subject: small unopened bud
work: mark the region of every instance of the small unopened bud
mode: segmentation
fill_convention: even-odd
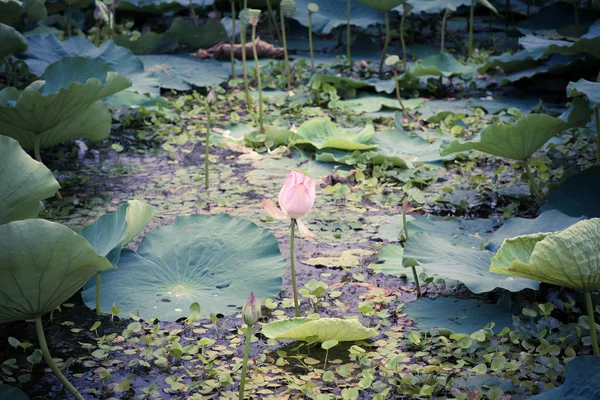
[[[258,321],[261,316],[261,306],[259,302],[253,292],[252,292],[248,298],[245,304],[242,309],[242,314],[244,321],[247,325],[251,327],[255,325]]]
[[[212,105],[217,102],[215,101],[217,100],[216,95],[214,89],[211,89],[206,97],[206,102],[207,100],[208,105]]]

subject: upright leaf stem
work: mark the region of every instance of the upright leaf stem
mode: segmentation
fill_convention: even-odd
[[[471,4],[469,22],[469,27],[468,48],[468,58],[471,58],[473,53],[473,42],[474,20],[474,12],[475,8],[476,0],[471,0]]]
[[[206,132],[205,157],[205,189],[209,189],[209,152],[211,121],[211,106],[209,106],[208,109],[207,123]]]
[[[267,3],[268,15],[269,19],[271,22],[273,26],[276,33],[276,35],[280,43],[282,42],[282,38],[281,33],[278,27],[277,22],[274,16],[274,14],[272,8],[271,0],[267,0],[266,3]]]
[[[294,300],[295,316],[300,317],[299,303],[298,298],[295,265],[294,244],[295,232],[296,220],[292,219],[291,225],[290,242],[290,257],[291,273],[292,285]]]
[[[263,124],[263,107],[262,90],[261,73],[258,55],[257,53],[256,36],[256,25],[253,24],[252,29],[252,40],[253,54],[256,66],[257,81],[259,100],[258,98],[259,106],[259,125],[261,134],[265,132]]]
[[[444,15],[443,14],[441,33],[441,39],[440,54],[444,55],[445,47],[445,40],[446,26],[448,14],[448,10],[446,8]]]
[[[309,48],[311,64],[311,68],[313,72],[315,71],[315,67],[314,54],[313,45],[312,24],[312,12],[308,11],[308,25],[309,34],[308,32],[309,38]]]
[[[247,369],[249,354],[250,346],[252,338],[253,329],[251,326],[247,326],[246,331],[244,352],[242,368],[240,385],[239,390],[239,400],[244,400],[245,382],[247,373]]]
[[[347,33],[346,31],[347,40],[346,38],[347,43],[346,48],[347,52],[347,56],[348,62],[352,63],[351,56],[351,24],[350,26],[351,18],[351,5],[350,0],[347,0]]]
[[[395,82],[395,86],[396,94],[398,100],[401,108],[404,113],[405,108],[402,101],[401,96],[401,92],[399,80],[397,71],[395,67],[393,69],[394,78]]]
[[[42,323],[41,316],[35,316],[35,323],[37,336],[39,343],[44,359],[55,375],[70,393],[78,400],[84,400],[84,398],[70,382],[65,377],[57,366],[52,357],[49,351],[45,337]]]
[[[190,0],[189,4],[190,12],[194,25],[195,29],[199,27],[198,20],[195,10],[192,0]]]
[[[406,14],[406,10],[404,10],[404,11],[401,18],[400,27],[400,37],[403,55],[403,72],[407,72],[407,53],[405,40],[404,36],[405,18]]]
[[[389,11],[386,11],[384,15],[385,25],[385,35],[384,46],[382,50],[382,52],[379,71],[379,75],[381,75],[383,70],[384,60],[385,62],[386,55],[390,40],[390,30],[389,15]]]
[[[287,80],[288,88],[290,91],[292,87],[291,82],[291,74],[288,54],[286,34],[285,27],[285,21],[283,12],[280,11],[280,19],[282,36],[284,49],[285,68]]]
[[[597,336],[597,332],[595,320],[594,315],[594,306],[592,301],[591,292],[585,292],[585,296],[587,312],[588,316],[588,322],[590,329],[591,343],[594,356],[600,356],[600,352],[598,344]]]
[[[232,23],[232,27],[231,48],[231,52],[230,56],[231,58],[232,78],[236,76],[235,69],[235,53],[234,49],[235,47],[236,25],[236,13],[235,0],[231,0]]]
[[[246,60],[247,62],[246,51],[246,32],[247,34],[246,24],[241,21],[240,27],[241,25],[240,37],[242,57],[243,69],[243,74],[244,86],[246,102],[248,107],[250,106],[251,102],[249,91],[249,87]],[[248,8],[247,7],[247,0],[244,0],[244,9]]]

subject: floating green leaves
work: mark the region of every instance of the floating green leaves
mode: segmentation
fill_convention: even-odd
[[[336,101],[331,103],[330,106],[342,108],[357,113],[371,113],[379,111],[384,108],[394,110],[403,110],[398,101],[387,97],[366,95],[368,96],[362,96],[355,99]],[[402,102],[405,109],[410,110],[416,109],[422,106],[424,102],[423,99],[403,99]]]
[[[376,329],[368,328],[364,327],[358,320],[354,319],[325,318],[317,319],[304,317],[279,320],[265,324],[262,328],[262,334],[271,339],[286,340],[298,340],[305,341],[309,340],[320,343],[330,340],[336,340],[340,342],[365,340],[378,334]]]
[[[17,140],[25,148],[29,149],[50,147],[65,141],[78,138],[97,140],[106,138],[110,132],[111,118],[109,109],[99,100],[127,88],[131,85],[130,81],[120,74],[113,71],[103,61],[78,57],[66,57],[48,67],[45,76],[46,81],[36,81],[22,92],[11,86],[0,91],[0,131]]]
[[[317,149],[329,148],[345,150],[365,150],[372,149],[376,146],[372,144],[374,129],[373,125],[368,125],[360,132],[353,132],[344,130],[339,127],[327,117],[320,117],[312,119],[301,124],[291,141],[290,146],[309,145]]]
[[[139,311],[140,316],[145,319],[156,317],[162,320],[173,321],[185,317],[190,305],[195,302],[200,304],[203,315],[232,313],[242,306],[251,290],[260,299],[273,297],[279,293],[286,262],[281,255],[278,242],[271,233],[246,220],[232,218],[224,214],[212,216],[195,215],[178,218],[172,225],[163,226],[152,231],[144,237],[136,253],[128,249],[122,251],[117,270],[102,274],[101,309],[109,309],[115,302],[121,309],[133,312]],[[93,288],[86,288],[83,292],[84,302],[93,304],[96,298]]]
[[[42,164],[34,160],[25,153],[17,141],[5,136],[0,136],[0,225],[15,220],[34,218],[44,209],[42,200],[53,196],[60,187],[59,183],[55,180],[52,172]]]
[[[552,400],[575,399],[587,399],[600,398],[600,387],[598,384],[600,377],[600,358],[596,356],[578,356],[567,363],[565,381],[560,387],[549,389],[540,394],[529,398],[532,400]]]
[[[99,256],[87,241],[70,229],[60,224],[38,219],[32,219],[21,221],[14,221],[0,226],[0,284],[0,324],[13,321],[32,319],[43,315],[53,310],[68,299],[91,277],[97,273],[111,269],[112,265],[106,258]]]

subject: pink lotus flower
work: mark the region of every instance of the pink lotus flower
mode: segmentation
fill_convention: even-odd
[[[315,199],[315,182],[300,172],[292,171],[291,172],[280,192],[278,199],[281,210],[271,201],[264,199],[262,201],[263,206],[268,215],[275,219],[291,219],[296,222],[300,232],[305,236],[312,238],[316,237],[304,224],[300,219],[306,215],[314,205]]]

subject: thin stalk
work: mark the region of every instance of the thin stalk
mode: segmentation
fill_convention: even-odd
[[[101,279],[101,273],[97,273],[96,292],[96,313],[99,317],[101,314],[100,299]]]
[[[404,11],[401,18],[400,29],[400,37],[403,55],[403,72],[407,72],[407,53],[405,40],[404,36],[405,18],[406,11]]]
[[[408,241],[409,237],[408,229],[407,224],[407,219],[406,210],[403,209],[402,216],[403,223],[404,237],[405,243]]]
[[[271,0],[267,0],[266,3],[267,3],[268,15],[270,21],[275,31],[277,37],[280,43],[282,42],[282,38],[281,33],[278,27],[277,22],[272,9]]]
[[[395,84],[396,95],[399,102],[400,106],[403,112],[405,109],[401,97],[400,86],[397,72],[396,68],[393,68]]]
[[[74,7],[70,7],[68,12],[67,19],[67,25],[66,29],[67,31],[67,35],[70,39],[71,35],[71,26],[73,10]]]
[[[326,356],[324,362],[324,368],[322,369],[326,370],[327,363],[328,357],[328,353],[329,349],[327,349],[326,352]]]
[[[421,296],[421,290],[419,281],[416,269],[415,267],[411,267],[413,274],[414,279],[415,281],[417,294],[417,298],[420,298]]]
[[[385,31],[386,31],[385,35],[384,46],[382,50],[382,52],[379,71],[379,75],[381,75],[383,71],[383,67],[387,51],[389,45],[390,37],[389,11],[386,11],[384,15],[385,25]]]
[[[288,90],[291,90],[292,87],[291,82],[291,76],[289,60],[288,53],[286,35],[285,26],[285,22],[283,12],[279,12],[280,17],[281,29],[282,33],[282,37],[284,49],[285,67],[288,86]]]
[[[530,167],[527,161],[525,163],[525,170],[529,180],[531,192],[535,195],[538,201],[542,202],[544,197],[543,196],[536,182]]]
[[[347,28],[346,37],[347,35],[346,42],[347,40],[346,50],[348,62],[352,63],[351,62],[351,27],[350,23],[351,19],[351,7],[350,0],[347,0]]]
[[[448,15],[448,11],[447,8],[443,16],[442,22],[441,35],[441,39],[440,54],[444,55],[445,47],[445,42],[446,24]]]
[[[190,0],[189,4],[190,12],[191,15],[194,23],[194,27],[197,28],[199,27],[198,20],[195,10],[194,6],[193,5],[192,0]]]
[[[597,339],[597,333],[595,320],[594,315],[594,308],[592,300],[591,293],[589,292],[585,292],[585,296],[587,312],[588,316],[588,324],[590,328],[591,344],[592,344],[593,354],[596,356],[600,356],[600,352]]]
[[[210,105],[208,109],[207,126],[206,136],[205,153],[205,189],[209,189],[209,141],[210,137],[211,119],[211,110]]]
[[[256,40],[256,25],[252,25],[252,41],[253,53],[256,66],[257,80],[257,84],[259,99],[258,98],[259,104],[259,125],[261,134],[265,132],[263,124],[263,105],[262,90],[261,73],[257,51]]]
[[[293,293],[294,298],[295,316],[300,318],[300,312],[299,308],[297,288],[295,268],[294,249],[294,244],[295,230],[296,222],[293,218],[291,223],[290,244],[290,254],[291,274]]]
[[[239,400],[243,400],[244,398],[245,383],[247,372],[247,367],[250,347],[252,336],[252,327],[248,326],[247,325],[245,340],[244,354],[242,368],[240,385],[239,390]]]
[[[231,1],[232,23],[232,27],[231,48],[231,52],[230,56],[231,58],[232,78],[236,76],[235,69],[235,52],[234,50],[235,46],[236,24],[236,12],[235,1],[233,0]]]
[[[596,108],[596,164],[600,165],[600,108]]]
[[[574,6],[574,17],[576,32],[576,36],[579,37],[580,35],[579,13],[579,3],[577,2],[573,4]]]
[[[312,12],[308,11],[308,16],[309,44],[309,48],[311,64],[311,68],[314,73],[315,69],[314,54],[313,47],[312,26]]]
[[[240,38],[242,54],[243,72],[244,88],[245,92],[246,102],[248,106],[251,104],[249,90],[248,76],[247,72],[246,55],[246,24],[241,23],[241,27]]]
[[[469,27],[468,48],[468,58],[471,58],[473,53],[473,42],[474,20],[474,12],[475,8],[476,0],[471,0],[471,4],[469,22]]]
[[[84,400],[84,398],[70,382],[65,377],[57,366],[52,357],[49,351],[45,337],[42,323],[41,316],[36,316],[35,319],[36,332],[40,346],[44,359],[55,375],[69,392],[73,395],[75,399],[80,400]]]

